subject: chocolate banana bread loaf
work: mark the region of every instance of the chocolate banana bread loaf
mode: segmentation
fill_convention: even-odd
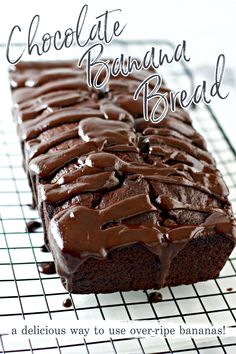
[[[74,293],[102,293],[153,288],[198,282],[216,277],[222,268],[235,245],[235,227],[230,203],[227,198],[228,190],[211,154],[207,150],[203,137],[194,130],[188,113],[178,106],[175,112],[168,112],[166,118],[157,124],[144,120],[142,98],[133,101],[133,93],[143,79],[151,73],[147,71],[137,72],[126,77],[118,76],[111,78],[105,88],[96,90],[87,86],[85,69],[78,69],[74,61],[60,62],[21,62],[10,70],[10,79],[14,104],[13,111],[21,141],[24,165],[33,193],[33,199],[43,221],[46,245],[52,253],[57,271],[66,289]],[[159,90],[166,91],[164,86]]]

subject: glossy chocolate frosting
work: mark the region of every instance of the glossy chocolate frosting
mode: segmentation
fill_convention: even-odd
[[[48,231],[49,244],[57,250],[54,255],[57,261],[57,269],[60,274],[69,276],[89,257],[104,259],[111,250],[132,244],[140,243],[159,256],[161,265],[160,274],[160,285],[164,284],[172,260],[191,238],[220,234],[235,241],[235,225],[230,204],[227,198],[228,190],[211,154],[207,151],[204,139],[193,127],[188,113],[179,107],[173,112],[168,112],[166,118],[157,125],[143,120],[142,99],[134,101],[132,97],[135,90],[146,73],[124,77],[118,76],[111,79],[106,88],[101,91],[88,88],[85,78],[85,70],[76,68],[74,61],[61,63],[19,64],[11,74],[11,82],[15,104],[14,111],[23,148],[28,174],[32,184],[38,185],[34,192],[34,197],[40,211],[49,206],[53,210]],[[127,188],[129,183],[146,186],[139,191]],[[164,85],[161,90],[166,91]]]

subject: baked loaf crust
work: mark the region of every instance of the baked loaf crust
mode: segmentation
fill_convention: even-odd
[[[45,243],[52,253],[57,271],[66,289],[74,293],[101,293],[144,289],[192,283],[213,278],[218,275],[235,245],[235,227],[230,203],[227,198],[228,191],[202,136],[195,131],[188,113],[178,106],[175,112],[169,112],[164,120],[156,125],[143,119],[142,97],[134,102],[133,95],[140,82],[151,73],[143,70],[127,77],[114,76],[103,90],[88,88],[84,69],[78,69],[74,61],[58,62],[21,62],[9,72],[14,103],[13,111],[21,141],[24,165],[33,193],[33,199],[43,221],[45,236]],[[159,90],[166,91],[164,86]]]

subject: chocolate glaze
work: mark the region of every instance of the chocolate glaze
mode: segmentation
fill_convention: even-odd
[[[230,204],[227,198],[228,190],[211,154],[207,151],[204,139],[193,128],[188,113],[178,105],[175,112],[168,111],[166,118],[157,125],[143,120],[143,105],[141,96],[136,102],[132,97],[135,89],[148,73],[133,74],[127,77],[112,77],[105,90],[99,91],[87,87],[84,69],[78,70],[73,61],[62,64],[19,64],[11,74],[11,82],[15,104],[14,111],[22,144],[28,176],[34,191],[34,199],[41,213],[46,209],[50,210],[48,220],[44,226],[47,232],[48,243],[53,251],[58,273],[69,280],[84,261],[91,256],[102,260],[114,249],[137,243],[141,243],[160,258],[160,267],[158,283],[160,287],[164,285],[172,260],[184,247],[193,238],[220,234],[235,241],[235,225]],[[110,206],[103,202],[123,188],[128,180],[142,180],[146,187],[142,192],[137,195],[114,199]],[[183,212],[191,218],[186,225],[179,216]],[[159,91],[164,92],[168,89],[162,86]],[[81,204],[82,199],[87,200],[88,204]],[[152,102],[150,108],[156,103]]]
[[[72,302],[70,298],[68,298],[63,301],[63,306],[66,308],[68,308],[72,306]]]
[[[149,301],[152,303],[156,303],[162,301],[162,294],[159,292],[153,292],[149,294],[148,297]]]
[[[31,204],[27,204],[27,206],[30,208],[28,209],[34,210],[35,208],[32,202]]]
[[[44,244],[40,247],[40,251],[44,253],[48,253],[49,251],[45,244]]]
[[[28,221],[26,225],[27,227],[27,231],[29,232],[33,232],[35,231],[43,225],[39,222],[37,221],[29,221],[29,223]]]
[[[50,275],[55,274],[56,272],[55,266],[54,262],[42,262],[38,264],[39,271],[43,274]]]
[[[87,89],[87,83],[85,78],[83,79],[71,78],[73,79],[61,79],[47,83],[39,87],[32,89],[28,87],[20,88],[13,93],[13,97],[16,103],[19,104],[27,100],[37,99],[37,97],[53,92],[57,91],[66,90],[71,90],[75,89],[78,90],[82,90],[82,91]]]
[[[230,292],[234,290],[233,289],[232,287],[225,289]]]
[[[55,253],[55,257],[58,264],[63,264],[63,271],[60,267],[59,271],[65,272],[68,277],[73,274],[81,262],[85,261],[89,256],[105,258],[110,250],[122,246],[139,242],[145,245],[160,258],[161,267],[159,277],[159,286],[163,287],[172,260],[191,238],[198,236],[201,233],[205,235],[219,233],[231,237],[233,230],[232,220],[222,212],[218,212],[213,213],[200,225],[195,225],[181,226],[177,225],[165,227],[155,224],[145,226],[143,225],[132,225],[126,224],[124,220],[128,218],[155,210],[146,195],[140,195],[138,196],[129,198],[110,207],[100,210],[95,210],[80,206],[76,206],[60,212],[52,219],[49,234],[51,244],[52,244],[61,251]],[[105,228],[105,225],[115,221],[117,225]],[[78,239],[78,228],[80,231],[80,236]]]

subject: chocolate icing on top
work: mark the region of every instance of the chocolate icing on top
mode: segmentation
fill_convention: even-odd
[[[148,295],[148,300],[152,303],[154,303],[162,301],[162,294],[158,292],[153,292],[149,294]]]
[[[193,127],[188,113],[178,105],[175,112],[168,111],[166,118],[156,125],[143,119],[143,106],[141,97],[135,102],[132,97],[135,89],[148,73],[144,72],[123,77],[112,77],[106,88],[100,91],[88,88],[86,81],[85,70],[76,68],[76,63],[71,61],[58,63],[20,63],[11,73],[11,82],[15,104],[14,111],[19,124],[19,129],[30,179],[38,181],[38,189],[34,191],[34,197],[39,209],[49,205],[52,209],[49,233],[50,242],[57,250],[56,254],[59,273],[70,275],[89,257],[104,259],[112,249],[135,243],[141,243],[159,257],[161,265],[160,274],[160,287],[164,284],[172,260],[191,238],[219,234],[235,240],[235,227],[230,204],[227,198],[228,190],[211,154],[207,151],[204,139]],[[130,182],[145,186],[140,193],[128,195],[128,186]],[[159,89],[164,92],[167,88],[163,86]]]

